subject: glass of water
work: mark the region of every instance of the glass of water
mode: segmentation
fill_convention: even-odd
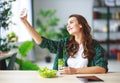
[[[58,59],[58,70],[59,74],[63,69],[64,65],[64,61],[61,57],[61,59]]]

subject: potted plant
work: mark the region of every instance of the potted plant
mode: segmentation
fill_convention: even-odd
[[[32,41],[24,41],[23,44],[22,42],[18,48],[18,51],[20,55],[19,59],[17,56],[16,62],[19,66],[19,69],[22,70],[38,70],[39,68],[37,65],[28,60],[25,60],[25,58],[30,50],[34,47],[34,42]]]
[[[61,38],[60,39],[65,37],[69,37],[70,35],[67,30],[67,29],[65,24],[62,28],[61,26],[59,33],[56,34],[57,38]]]
[[[47,38],[51,39],[55,39],[56,37],[55,33],[56,34],[57,33],[55,29],[55,28],[58,24],[59,20],[59,18],[55,16],[56,10],[52,9],[48,9],[50,10],[40,10],[38,14],[39,16],[40,17],[36,20],[36,24],[38,27],[36,30],[39,34]],[[46,50],[46,54],[47,53],[45,58],[46,62],[51,62],[51,58],[50,54],[48,50]]]
[[[14,42],[18,40],[18,37],[15,32],[12,31],[8,33],[7,36],[9,42]]]
[[[2,32],[4,29],[4,32],[10,30],[9,29],[9,25],[12,23],[11,19],[12,15],[11,6],[12,2],[16,1],[14,0],[5,0],[2,2],[1,0],[0,6],[0,10],[1,8],[0,13],[0,53],[6,53],[12,49],[10,48],[16,48],[16,46],[14,45],[10,45],[10,42],[7,36],[7,35],[10,36],[8,35],[10,34],[5,34],[6,36],[4,37],[2,37],[2,33],[4,33]],[[17,37],[15,33],[13,32],[14,33],[14,37]],[[12,42],[14,42],[13,40]]]
[[[52,9],[48,9],[50,10],[40,10],[38,14],[39,16],[39,17],[36,22],[36,25],[39,27],[35,30],[37,30],[37,32],[41,34],[41,35],[47,37],[45,38],[49,38],[52,39],[56,37],[55,35],[56,33],[55,27],[58,25],[59,19],[59,18],[55,16],[56,10]]]

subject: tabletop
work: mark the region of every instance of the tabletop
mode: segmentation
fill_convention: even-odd
[[[14,70],[10,71],[0,71],[0,83],[67,83],[65,82],[70,83],[119,83],[120,81],[120,72],[111,72],[104,74],[82,74],[66,75],[57,75],[57,77],[53,78],[45,78],[41,77],[37,71],[25,71]],[[84,82],[80,80],[77,78],[75,77],[77,76],[96,76],[103,80],[103,82]]]
[[[15,53],[17,52],[11,51],[10,52],[2,54],[1,52],[0,55],[0,60],[7,58],[11,56]]]

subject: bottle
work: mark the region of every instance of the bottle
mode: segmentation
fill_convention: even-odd
[[[64,61],[61,57],[59,60],[58,58],[58,73],[56,74],[61,75],[62,70],[63,72],[64,65]]]
[[[61,58],[62,59],[58,59],[58,70],[62,70],[62,69],[64,66],[64,60]]]

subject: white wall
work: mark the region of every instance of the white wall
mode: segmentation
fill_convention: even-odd
[[[29,11],[27,11],[28,16],[27,19],[32,26],[32,20],[31,5],[31,0],[17,0],[13,3],[12,7],[12,11],[13,15],[12,20],[16,25],[12,25],[9,27],[11,27],[9,31],[14,31],[18,36],[18,43],[16,44],[20,43],[20,44],[25,41],[29,40],[33,40],[32,39],[30,35],[26,29],[24,24],[20,21],[20,14],[22,9],[25,8]],[[28,54],[27,58],[32,61],[36,60],[35,59],[34,54],[34,50],[31,50]]]
[[[34,9],[34,21],[36,21],[36,19],[38,16],[38,11],[41,9],[46,9],[44,10],[51,9],[55,9],[57,10],[56,15],[57,16],[60,18],[59,27],[61,27],[65,24],[67,23],[67,18],[68,20],[69,15],[73,14],[77,13],[75,14],[80,14],[84,16],[87,20],[91,27],[92,25],[92,12],[93,0],[33,0],[34,4],[33,3]],[[36,26],[34,23],[35,27],[36,27]]]
[[[31,5],[31,0],[17,0],[13,2],[12,2],[11,6],[12,5],[11,11],[12,9],[12,15],[10,19],[13,23],[10,23],[8,27],[9,27],[9,30],[4,30],[2,29],[0,33],[0,37],[2,34],[2,37],[6,37],[6,33],[7,34],[12,31],[13,31],[17,34],[18,38],[18,42],[22,42],[28,40],[32,40],[32,39],[28,32],[25,28],[25,27],[21,21],[20,20],[20,13],[23,8],[27,8],[28,10],[27,15],[28,13],[28,18],[27,18],[30,23],[31,24],[32,24],[32,20]],[[0,4],[1,3],[4,1],[10,1],[8,0],[0,0]],[[3,11],[3,8],[0,8],[0,11]]]
[[[25,28],[25,27],[21,21],[20,20],[20,13],[23,8],[27,8],[28,10],[27,15],[28,13],[28,18],[27,18],[31,25],[32,24],[32,20],[31,16],[32,18],[31,9],[31,0],[17,0],[13,3],[12,8],[12,14],[13,12],[12,22],[13,22],[17,25],[11,25],[10,28],[11,26],[10,31],[14,31],[18,36],[18,42],[22,42],[27,40],[31,40],[32,39],[28,32]]]

